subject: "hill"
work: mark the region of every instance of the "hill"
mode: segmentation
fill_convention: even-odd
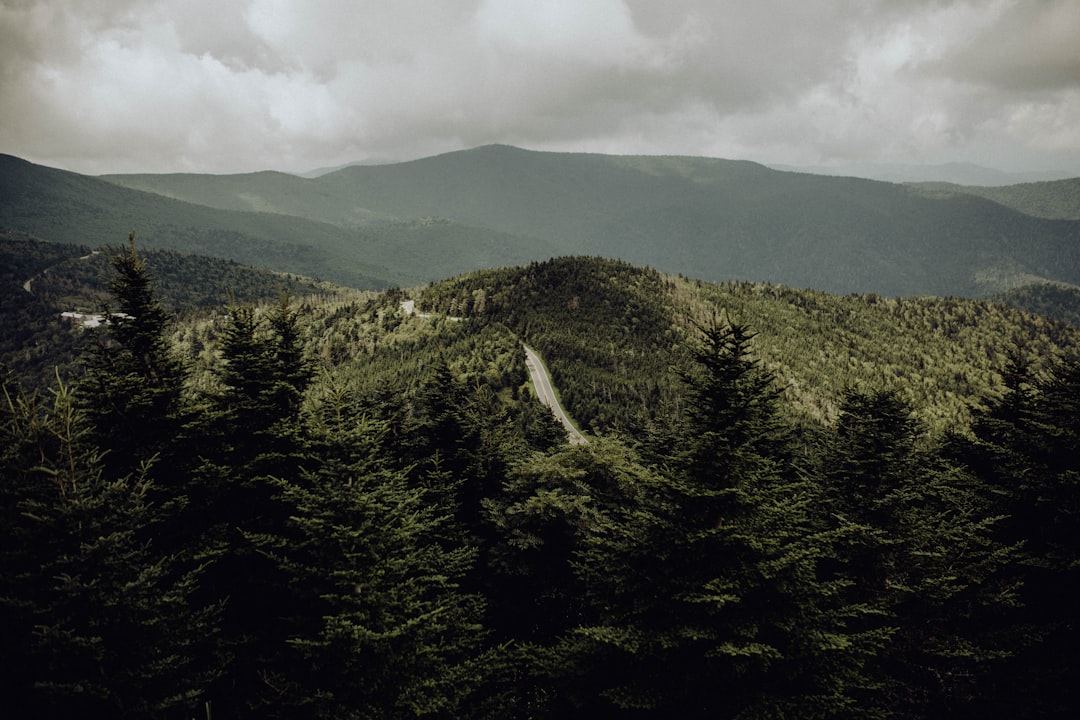
[[[1066,179],[1071,175],[1063,171],[1008,172],[971,163],[958,162],[939,164],[865,163],[819,166],[795,166],[778,164],[770,166],[780,170],[838,176],[851,176],[897,183],[951,183],[974,186],[1004,186],[1017,184]]]
[[[392,165],[349,167],[312,179],[272,173],[226,176],[179,175],[86,177],[36,166],[8,157],[0,161],[0,225],[56,241],[96,243],[115,240],[134,225],[149,246],[210,254],[366,288],[414,285],[478,268],[510,266],[561,255],[599,255],[709,281],[754,280],[840,293],[869,292],[890,296],[986,296],[1040,281],[1080,286],[1080,220],[1036,217],[968,192],[934,193],[883,182],[775,171],[751,162],[682,157],[635,157],[533,152],[505,146],[491,146]]]
[[[989,187],[928,182],[911,184],[913,188],[930,196],[944,198],[966,195],[981,197],[1034,217],[1053,219],[1080,220],[1080,177],[1060,180],[1017,184],[998,187]]]
[[[257,173],[243,176],[163,176],[157,179],[172,189],[155,185],[155,193],[143,191],[138,176],[126,187],[117,183],[35,165],[10,156],[0,156],[0,227],[26,233],[54,242],[79,243],[94,247],[115,242],[134,227],[142,245],[149,248],[170,248],[185,253],[217,256],[243,263],[324,279],[363,289],[382,289],[392,285],[413,285],[482,267],[511,265],[556,254],[542,241],[514,237],[496,230],[423,217],[395,220],[386,214],[367,214],[359,211],[344,218],[328,209],[336,206],[310,185],[310,181],[280,173]],[[368,224],[357,227],[354,215],[359,214]]]
[[[55,367],[66,378],[86,339],[81,318],[61,319],[62,312],[77,312],[88,317],[101,312],[101,302],[108,296],[109,253],[81,245],[46,242],[24,234],[1,232],[0,241],[0,301],[0,364],[24,381],[43,387],[55,379]],[[337,292],[334,287],[302,277],[256,268],[223,259],[183,254],[170,250],[140,249],[140,255],[145,259],[166,310],[189,319],[194,324],[234,303],[254,303],[272,300],[283,292],[298,298]]]
[[[117,186],[99,179],[36,165],[13,157],[0,155],[0,228],[27,233],[49,241],[97,247],[120,241],[134,228],[144,247],[213,256],[313,277],[321,277],[361,287],[384,287],[404,281],[415,282],[415,278],[401,278],[365,258],[366,239],[333,225],[291,216],[222,210]]]
[[[791,407],[803,421],[815,424],[833,420],[842,394],[851,388],[889,387],[899,389],[918,411],[927,426],[939,430],[967,425],[972,402],[998,388],[1008,355],[1014,347],[1022,347],[1034,358],[1049,359],[1080,348],[1080,329],[987,301],[953,298],[887,298],[870,294],[840,296],[760,283],[704,283],[598,258],[562,258],[521,268],[473,273],[424,288],[418,304],[429,311],[506,325],[544,355],[567,408],[582,426],[602,433],[622,428],[633,432],[670,423],[680,404],[678,369],[686,360],[679,350],[696,331],[716,318],[744,323],[757,333],[752,349],[781,381]]]
[[[873,716],[1071,718],[1077,702],[1075,606],[1061,588],[1075,586],[1079,552],[1074,490],[1079,468],[1080,330],[981,301],[829,294],[760,283],[708,284],[609,259],[572,257],[466,274],[416,290],[316,295],[168,321],[134,250],[115,255],[110,283],[123,316],[89,332],[83,375],[46,393],[26,393],[4,376],[0,420],[0,511],[12,539],[0,553],[0,626],[12,664],[5,703],[54,716],[183,715],[325,717],[596,718],[740,717],[847,718],[856,707]],[[523,339],[542,351],[568,407],[589,430],[588,443],[572,444],[528,388]],[[31,242],[13,256],[22,274],[95,259]],[[405,313],[407,299],[427,311]]]
[[[264,174],[256,176],[109,176],[112,182],[229,208],[256,207],[354,227],[388,216],[402,220],[434,217],[510,235],[524,243],[544,243],[532,251],[523,249],[524,259],[542,259],[559,254],[602,255],[706,280],[750,279],[837,292],[873,292],[889,295],[983,295],[1008,288],[1012,277],[1043,278],[1074,284],[1080,282],[1076,251],[1080,223],[1037,218],[965,193],[934,198],[891,183],[775,171],[751,162],[683,157],[633,157],[535,152],[504,146],[489,146],[399,164],[349,167],[311,180]]]

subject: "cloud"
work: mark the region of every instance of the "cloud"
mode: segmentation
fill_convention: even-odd
[[[944,53],[938,62],[930,64],[930,69],[963,82],[968,82],[1011,93],[1026,94],[1080,88],[1080,43],[1076,32],[1080,29],[1080,5],[1073,0],[1044,0],[1040,2],[1007,4],[967,42],[959,44]]]
[[[300,170],[365,158],[400,159],[498,141],[542,149],[723,155],[777,162],[976,160],[985,164],[1044,166],[1065,162],[1080,168],[1080,138],[1074,126],[1078,103],[1080,6],[1071,0],[763,0],[754,3],[708,0],[551,0],[540,4],[531,0],[241,0],[0,0],[0,150],[85,172],[152,170],[241,171],[268,168]]]

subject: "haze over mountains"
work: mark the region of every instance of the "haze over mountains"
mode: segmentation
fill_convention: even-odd
[[[209,254],[363,287],[418,284],[477,268],[514,265],[561,255],[600,255],[711,281],[746,279],[840,292],[982,296],[1039,281],[1080,285],[1080,197],[1077,181],[1065,180],[1001,188],[993,199],[961,186],[908,186],[863,179],[778,171],[752,162],[686,157],[622,156],[536,152],[505,146],[487,146],[398,164],[346,167],[312,179],[272,172],[232,175],[121,175],[89,177],[33,165],[9,156],[0,159],[0,225],[51,240],[95,245],[119,241],[132,226],[150,246]],[[1030,209],[1032,194],[1056,198],[1038,214]]]
[[[777,164],[769,164],[770,168],[785,171],[837,176],[851,176],[897,183],[942,182],[964,185],[983,186],[1001,186],[1068,179],[1071,175],[1064,171],[1022,172],[1009,172],[972,163],[951,162],[938,164],[867,163],[827,165],[810,165],[804,166]]]

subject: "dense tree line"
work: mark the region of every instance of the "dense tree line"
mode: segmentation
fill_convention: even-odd
[[[790,396],[755,350],[760,336],[731,318],[693,316],[678,330],[661,330],[661,315],[623,295],[631,279],[659,298],[664,282],[614,265],[605,308],[566,308],[609,318],[597,341],[614,343],[651,324],[669,346],[679,411],[658,422],[569,446],[555,421],[527,396],[520,341],[505,323],[403,317],[397,292],[342,306],[340,319],[311,319],[285,294],[273,305],[233,305],[217,336],[213,383],[193,385],[190,362],[178,354],[145,261],[132,242],[112,253],[111,322],[92,338],[80,382],[35,393],[5,379],[2,422],[4,546],[0,576],[0,623],[11,669],[3,675],[5,706],[15,714],[42,717],[551,717],[805,717],[809,718],[1070,717],[1076,704],[1077,479],[1080,475],[1080,358],[1069,356],[1036,370],[1024,348],[1013,351],[1002,392],[984,397],[969,426],[929,434],[901,385],[852,386],[839,395],[834,418],[810,428],[785,409]],[[501,299],[473,287],[440,299],[474,316]],[[538,337],[557,337],[557,323],[530,312],[525,322]],[[584,267],[569,299],[597,291]],[[507,291],[550,296],[551,286],[535,282]],[[327,356],[316,346],[338,327]]]
[[[62,319],[61,312],[76,311],[86,315],[100,314],[101,299],[107,294],[110,265],[108,254],[85,246],[45,242],[24,233],[0,232],[0,322],[0,362],[26,385],[43,388],[54,380],[58,368],[66,383],[79,374],[76,361],[87,338],[78,319]],[[233,261],[162,250],[144,250],[140,252],[154,268],[156,288],[163,308],[190,317],[204,315],[230,303],[255,303],[272,299],[283,291],[297,297],[332,294],[332,288],[305,278],[242,265]]]
[[[996,388],[1005,348],[1014,342],[1024,344],[1034,359],[1080,350],[1077,330],[1064,323],[987,302],[958,298],[889,298],[871,294],[841,296],[762,283],[740,282],[713,284],[664,275],[622,262],[597,258],[558,258],[524,267],[475,272],[424,288],[422,306],[436,312],[506,325],[545,356],[566,407],[582,426],[600,432],[625,431],[632,434],[679,418],[682,393],[676,368],[683,364],[693,324],[718,318],[751,323],[758,333],[753,342],[755,353],[785,384],[785,414],[812,424],[835,421],[846,388],[895,387],[932,432],[969,424],[971,399]]]

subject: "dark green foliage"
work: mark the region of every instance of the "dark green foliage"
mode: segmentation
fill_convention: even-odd
[[[1080,473],[1080,427],[1077,422],[1080,398],[1080,363],[1073,354],[1036,375],[1021,349],[1013,353],[1004,394],[978,415],[973,427],[974,440],[956,439],[958,453],[990,490],[994,509],[1005,517],[996,530],[1001,542],[1020,544],[1020,560],[1013,579],[1023,607],[1010,617],[1018,651],[1014,660],[999,675],[991,711],[1002,717],[1067,717],[1075,710],[1080,673],[1075,654],[1077,635],[1075,596],[1080,586],[1080,551],[1077,502]]]
[[[82,246],[51,243],[16,233],[0,233],[0,296],[4,310],[0,317],[0,358],[24,383],[43,388],[52,383],[57,366],[66,382],[79,377],[76,357],[94,335],[80,320],[61,318],[61,312],[78,312],[88,316],[99,312],[100,297],[108,293],[107,278],[112,270],[107,254]],[[331,289],[305,278],[248,267],[229,261],[140,247],[139,256],[153,273],[161,307],[184,318],[199,317],[228,303],[254,303],[276,298],[282,290],[293,296],[327,295]]]
[[[1067,286],[1048,283],[1035,283],[996,295],[994,299],[1008,306],[1064,322],[1076,327],[1080,327],[1080,289],[1074,286]]]
[[[852,680],[851,695],[865,717],[934,717],[948,714],[979,715],[985,679],[1014,646],[1015,639],[1002,636],[997,627],[1018,600],[1006,567],[1016,560],[1015,549],[994,539],[996,518],[977,482],[920,445],[919,430],[909,408],[893,391],[848,392],[820,459],[821,504],[817,511],[822,523],[835,529],[836,540],[822,567],[827,576],[841,581],[840,600],[861,645],[858,674]]]
[[[100,179],[34,165],[10,156],[0,155],[0,227],[27,232],[52,242],[79,243],[97,247],[113,242],[118,228],[137,227],[148,249],[167,249],[187,253],[214,256],[313,277],[333,279],[360,287],[384,288],[404,278],[370,263],[369,252],[373,244],[355,233],[332,225],[281,214],[224,211],[120,187]]]
[[[589,453],[594,461],[569,474],[546,475],[505,511],[530,522],[515,520],[509,538],[523,560],[530,549],[542,551],[531,564],[543,563],[542,584],[551,605],[536,615],[558,621],[544,630],[560,632],[555,641],[535,630],[529,636],[543,644],[537,672],[557,689],[546,710],[554,717],[643,712],[658,716],[723,717],[790,712],[821,713],[834,694],[829,655],[844,643],[821,604],[831,588],[813,583],[815,540],[808,532],[806,487],[792,477],[768,376],[746,353],[747,331],[735,326],[706,328],[688,398],[689,420],[667,443],[672,461],[650,470],[615,447],[598,452],[574,449],[575,454]],[[538,575],[526,564],[524,576]]]
[[[560,388],[562,400],[580,426],[600,431],[622,428],[633,432],[646,426],[664,400],[665,382],[671,384],[670,366],[674,361],[673,351],[681,336],[672,319],[670,280],[624,263],[593,258],[562,258],[517,269],[472,274],[425,289],[423,306],[442,313],[477,317],[505,324],[548,359],[554,384]]]
[[[156,297],[147,266],[137,253],[133,233],[127,245],[112,251],[111,260],[115,273],[109,284],[114,303],[103,303],[99,313],[107,320],[94,336],[86,362],[86,377],[78,388],[91,428],[91,439],[104,451],[106,466],[122,474],[132,471],[173,445],[181,424],[181,395],[186,372],[184,364],[172,348],[165,334],[171,319]]]
[[[7,707],[16,714],[55,717],[96,716],[155,717],[182,716],[190,711],[213,670],[197,663],[218,612],[216,606],[195,603],[192,595],[199,579],[199,569],[188,569],[154,538],[173,510],[153,502],[160,494],[153,486],[148,462],[129,475],[109,477],[68,390],[62,384],[55,389],[52,407],[40,407],[33,397],[20,396],[5,386],[4,430],[5,452],[4,520],[9,543],[3,555],[3,588],[0,592],[6,651],[14,661],[5,678]]]
[[[725,314],[751,322],[758,333],[754,350],[764,365],[778,376],[786,397],[781,411],[811,425],[833,420],[845,386],[896,386],[912,401],[921,419],[934,431],[963,426],[969,421],[969,399],[994,386],[1004,358],[1003,348],[1015,337],[1030,345],[1032,352],[1045,356],[1078,346],[1075,328],[1000,306],[956,298],[887,299],[874,295],[845,296],[753,283],[714,285],[663,276],[653,271],[601,258],[561,258],[521,268],[473,273],[425,288],[420,306],[435,313],[475,318],[509,327],[545,357],[566,409],[582,427],[598,433],[621,430],[634,434],[678,422],[683,406],[677,369],[686,362],[684,347],[690,326]]]
[[[22,383],[42,388],[51,384],[58,366],[66,379],[80,351],[86,336],[76,331],[69,323],[61,322],[59,313],[73,307],[63,307],[69,288],[52,282],[52,275],[43,275],[59,264],[65,264],[89,253],[89,249],[78,246],[46,243],[21,234],[0,232],[0,307],[0,363],[10,369]]]
[[[1077,334],[1068,327],[988,304],[951,299],[888,300],[873,296],[838,297],[765,285],[708,286],[601,259],[571,258],[470,275],[429,287],[417,298],[424,315],[403,312],[407,291],[232,304],[227,315],[188,316],[175,331],[142,257],[131,244],[114,254],[113,309],[128,314],[101,328],[76,409],[63,382],[49,404],[6,379],[0,438],[2,520],[10,541],[0,552],[0,636],[17,669],[4,675],[5,699],[20,714],[180,717],[709,717],[865,718],[1066,716],[1075,703],[1076,465],[1080,363],[1072,360]],[[542,349],[572,414],[590,419],[590,443],[574,447],[527,386],[522,341]],[[1003,350],[1014,340],[1048,361],[1035,373]],[[958,410],[982,396],[985,409]]]
[[[317,471],[306,474],[300,483],[283,485],[284,500],[294,509],[289,534],[294,539],[274,552],[296,590],[307,599],[303,616],[294,618],[289,643],[297,659],[282,666],[281,680],[290,693],[278,700],[306,715],[330,718],[361,718],[455,716],[479,684],[483,671],[478,662],[483,648],[482,599],[462,592],[459,584],[474,562],[476,552],[462,543],[445,548],[446,526],[454,520],[430,490],[410,488],[403,473],[391,469],[380,457],[378,438],[386,427],[351,415],[335,425],[335,436],[317,439],[322,461]],[[289,718],[296,715],[277,706],[274,714]]]
[[[914,183],[909,186],[930,196],[945,197],[967,194],[985,198],[1032,216],[1051,219],[1080,219],[1080,177],[1061,180],[1025,183],[1005,186],[967,186],[948,183]]]

